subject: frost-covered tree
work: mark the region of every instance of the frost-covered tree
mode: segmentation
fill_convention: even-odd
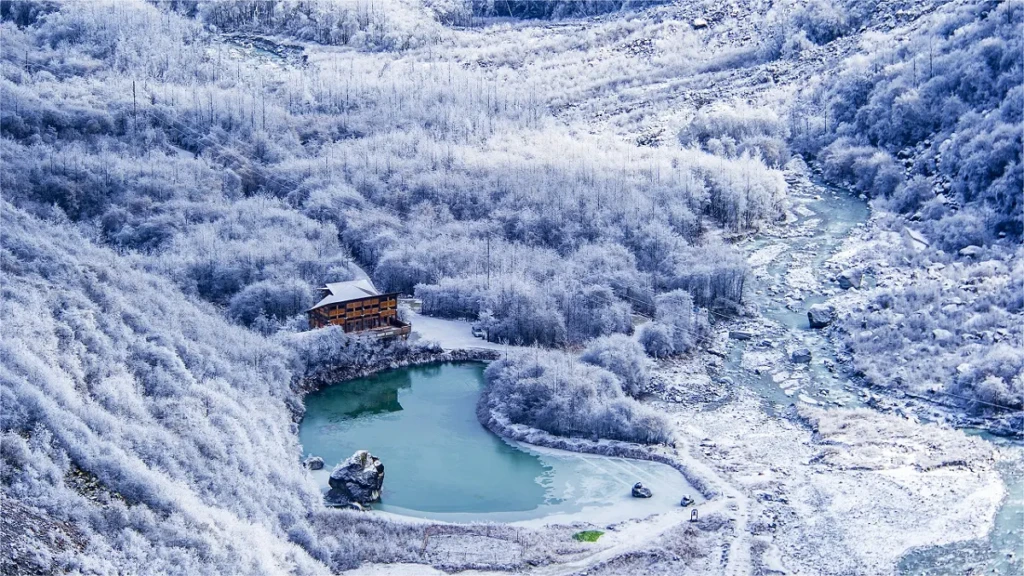
[[[478,404],[478,416],[485,423],[495,414],[513,423],[528,425],[557,435],[604,438],[643,443],[665,443],[673,437],[670,426],[664,417],[625,395],[623,385],[615,374],[562,353],[530,349],[491,363],[485,372],[487,386]]]
[[[580,357],[582,361],[599,366],[611,372],[617,376],[623,386],[624,392],[633,397],[639,396],[650,381],[650,373],[653,368],[653,364],[645,354],[644,348],[637,340],[622,334],[616,334],[595,339],[590,342]]]

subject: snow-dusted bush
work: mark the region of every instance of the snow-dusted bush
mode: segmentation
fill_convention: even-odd
[[[620,334],[616,334],[595,339],[590,342],[580,357],[582,361],[601,367],[616,375],[623,386],[624,392],[633,397],[639,396],[650,381],[651,373],[654,365],[647,357],[643,346],[634,339],[628,336]]]
[[[770,166],[782,166],[788,158],[786,139],[788,135],[788,128],[770,108],[755,108],[739,103],[732,106],[721,105],[701,109],[687,125],[679,131],[678,138],[684,146],[696,145],[708,151],[734,157],[746,153],[760,157]]]
[[[655,320],[641,326],[637,339],[648,355],[655,358],[661,358],[688,353],[706,337],[709,327],[706,311],[697,308],[690,293],[684,290],[678,289],[659,295],[656,299],[656,313]]]
[[[685,353],[692,349],[698,339],[703,335],[704,329],[692,298],[689,293],[683,290],[675,290],[659,295],[656,299],[656,321],[666,327],[670,343],[673,353],[678,354]]]
[[[292,368],[298,380],[321,381],[341,371],[362,368],[373,368],[388,360],[401,355],[410,348],[404,340],[396,339],[382,341],[372,336],[352,334],[346,334],[342,328],[337,326],[329,326],[322,329],[278,335],[277,339],[281,344],[292,352]]]
[[[674,349],[672,342],[670,328],[665,325],[658,322],[649,322],[642,325],[638,331],[638,342],[643,346],[645,353],[654,358],[666,358],[674,354]]]
[[[902,172],[891,155],[874,147],[854,145],[849,139],[838,139],[820,152],[819,156],[825,176],[832,180],[849,185],[858,191],[873,197],[890,197],[901,183],[903,177]]]
[[[622,382],[612,373],[559,352],[532,350],[516,353],[489,365],[485,372],[487,384],[478,405],[481,420],[486,421],[492,411],[516,424],[523,424],[558,435],[569,436],[595,437],[652,444],[669,442],[672,436],[671,427],[664,417],[625,395]]]
[[[488,315],[481,322],[490,341],[507,342],[522,345],[540,344],[546,346],[557,346],[565,343],[567,336],[565,323],[562,315],[558,313],[552,296],[533,284],[508,278],[492,291],[488,301]]]
[[[845,34],[849,28],[848,16],[842,3],[835,0],[813,0],[801,4],[794,12],[792,17],[794,25],[801,31],[805,33],[810,40],[817,44],[825,44]]]
[[[901,388],[920,393],[944,392],[954,395],[950,400],[982,412],[991,412],[997,405],[1011,408],[1020,405],[1024,394],[1024,356],[1009,344],[1023,338],[1019,294],[1024,283],[1024,268],[1009,270],[991,261],[948,266],[937,272],[940,277],[920,281],[908,286],[872,290],[868,307],[843,316],[838,321],[853,358],[855,368],[873,383]],[[911,255],[904,250],[894,257],[907,257]]]

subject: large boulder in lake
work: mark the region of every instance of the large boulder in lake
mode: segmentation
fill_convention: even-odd
[[[822,304],[815,304],[810,307],[807,314],[810,326],[812,328],[818,329],[827,327],[834,320],[834,309],[830,306]]]
[[[337,505],[343,505],[349,503],[367,504],[379,500],[384,478],[384,467],[380,460],[364,450],[359,450],[346,460],[335,467],[330,476],[329,481],[331,489],[328,493],[327,498],[328,502]]]

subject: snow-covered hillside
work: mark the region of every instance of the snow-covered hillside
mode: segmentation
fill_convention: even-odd
[[[0,1],[0,286],[0,441],[3,573],[319,574],[360,567],[570,573],[889,573],[910,548],[985,537],[1004,489],[993,463],[1015,453],[966,438],[951,426],[974,425],[1011,436],[1024,434],[1024,215],[1024,55],[1024,2],[1004,1],[818,0],[633,1],[423,0],[33,1]],[[327,508],[303,461],[296,431],[306,391],[337,379],[420,361],[503,356],[489,371],[479,416],[547,445],[648,457],[685,469],[713,492],[707,519],[685,526],[680,514],[618,525],[593,546],[573,540],[574,527],[445,525]],[[904,419],[856,410],[811,411],[767,412],[722,366],[730,363],[759,376],[766,364],[792,361],[757,302],[787,306],[801,317],[810,303],[827,301],[836,314],[809,368],[785,368],[795,381],[822,367],[821,350],[834,348],[827,367],[854,397],[870,386],[873,407],[914,397],[919,411],[900,405]],[[391,343],[345,334],[337,327],[309,332],[305,315],[321,285],[368,275],[379,289],[418,298],[413,339]],[[830,254],[794,241],[827,228],[806,204],[828,185],[870,202],[871,215]],[[882,512],[853,517],[842,481],[878,489]],[[892,538],[859,541],[857,532],[902,514],[915,522],[890,523]],[[785,288],[763,282],[790,248],[795,252]],[[427,550],[427,533],[444,529],[459,557]],[[944,490],[973,504],[943,509]],[[850,439],[866,421],[880,437]],[[833,441],[852,448],[848,458],[825,447]],[[766,234],[774,243],[752,254],[748,249]],[[734,344],[751,342],[746,361]],[[775,466],[771,449],[788,452]]]

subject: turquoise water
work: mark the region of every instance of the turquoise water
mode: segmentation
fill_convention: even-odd
[[[483,363],[448,363],[394,370],[328,387],[306,397],[306,414],[300,426],[299,437],[305,453],[324,457],[327,467],[313,474],[325,492],[331,468],[360,448],[378,456],[386,467],[381,502],[373,505],[376,510],[455,521],[486,520],[513,521],[560,515],[571,521],[574,514],[611,521],[660,513],[676,506],[683,495],[699,498],[677,470],[662,464],[541,449],[506,441],[485,429],[476,419],[475,408],[483,383]],[[638,480],[653,488],[656,497],[646,501],[630,498],[629,489]]]

